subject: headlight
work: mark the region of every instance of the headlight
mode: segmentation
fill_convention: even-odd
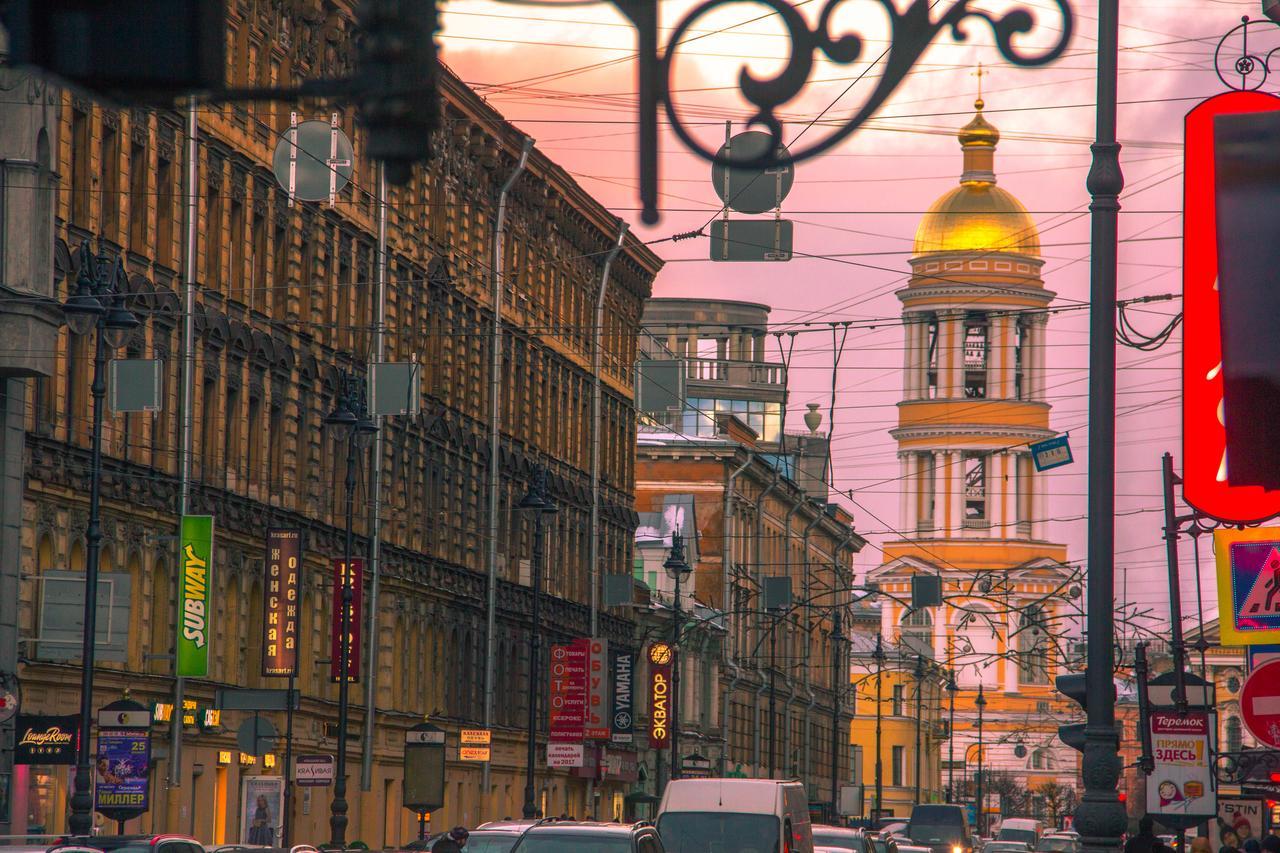
[[[958,845],[954,845],[951,849],[951,853],[964,853],[963,848]]]

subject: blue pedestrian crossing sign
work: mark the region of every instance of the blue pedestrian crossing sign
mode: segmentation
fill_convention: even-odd
[[[1031,444],[1029,447],[1036,470],[1041,472],[1072,463],[1074,461],[1069,442],[1069,436],[1066,434]]]

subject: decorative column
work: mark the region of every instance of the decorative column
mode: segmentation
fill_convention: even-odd
[[[1034,465],[1027,465],[1026,469],[1028,473],[1029,481],[1027,488],[1031,491],[1031,537],[1036,540],[1046,539],[1045,530],[1047,510],[1046,491],[1046,479],[1034,470]]]
[[[1013,332],[1014,317],[1006,312],[991,317],[991,340],[988,347],[989,351],[988,383],[987,396],[994,399],[1008,399],[1013,396],[1014,352],[1015,342]]]
[[[940,333],[938,365],[939,381],[939,398],[956,398],[962,395],[963,380],[964,310],[948,309],[938,311]]]
[[[919,502],[918,498],[920,485],[919,462],[916,454],[912,452],[900,453],[902,477],[902,486],[900,490],[902,505],[903,530],[909,538],[913,538],[918,528],[919,512]]]
[[[921,325],[916,315],[908,313],[904,316],[905,328],[904,365],[903,369],[904,385],[903,391],[905,400],[914,400],[921,398],[921,378],[919,370],[919,354],[918,335]]]
[[[1031,318],[1029,333],[1032,353],[1028,363],[1030,372],[1029,387],[1034,389],[1031,399],[1043,402],[1046,398],[1046,381],[1045,366],[1047,314],[1034,314]]]
[[[946,451],[948,479],[947,495],[950,511],[947,523],[947,532],[949,536],[958,537],[962,535],[964,514],[964,483],[963,454],[961,450]]]

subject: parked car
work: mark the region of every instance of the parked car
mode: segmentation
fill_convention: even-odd
[[[1024,842],[1018,841],[997,841],[989,841],[982,849],[982,853],[1030,853],[1031,847]]]
[[[971,837],[965,809],[959,805],[929,804],[915,805],[906,831],[913,844],[929,848],[934,853],[973,853],[973,841]]]
[[[203,845],[195,839],[188,836],[172,834],[160,835],[134,835],[100,836],[70,839],[67,844],[51,848],[50,853],[72,853],[72,848],[79,850],[86,849],[103,853],[206,853]]]
[[[1043,822],[1034,819],[1020,818],[1006,818],[1002,822],[995,839],[999,841],[1018,841],[1026,843],[1030,849],[1035,849],[1044,831]]]
[[[482,824],[470,832],[465,850],[469,853],[509,853],[526,830],[540,822],[536,820],[527,819],[523,820],[495,821]]]
[[[1078,835],[1070,835],[1055,833],[1042,836],[1035,849],[1039,853],[1082,853],[1082,844]]]
[[[656,829],[646,822],[634,824],[620,824],[570,821],[544,821],[528,828],[519,836],[516,843],[511,849],[511,853],[665,853],[665,849]],[[466,850],[471,851],[470,838]]]
[[[813,843],[816,851],[824,849],[858,853],[877,853],[872,839],[863,830],[824,825],[812,825]]]
[[[665,845],[673,853],[706,853],[708,849],[737,853],[771,853],[785,849],[793,853],[812,853],[813,845],[807,795],[802,783],[791,781],[734,778],[730,779],[683,779],[667,783],[658,811],[657,827]]]

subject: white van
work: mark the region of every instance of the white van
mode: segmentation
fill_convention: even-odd
[[[658,810],[657,827],[667,853],[810,853],[814,851],[807,796],[803,784],[793,781],[736,778],[674,780],[668,783]]]
[[[1013,841],[1026,843],[1029,849],[1035,850],[1044,829],[1042,821],[1024,818],[1004,818],[996,835],[996,840],[1003,841]]]

